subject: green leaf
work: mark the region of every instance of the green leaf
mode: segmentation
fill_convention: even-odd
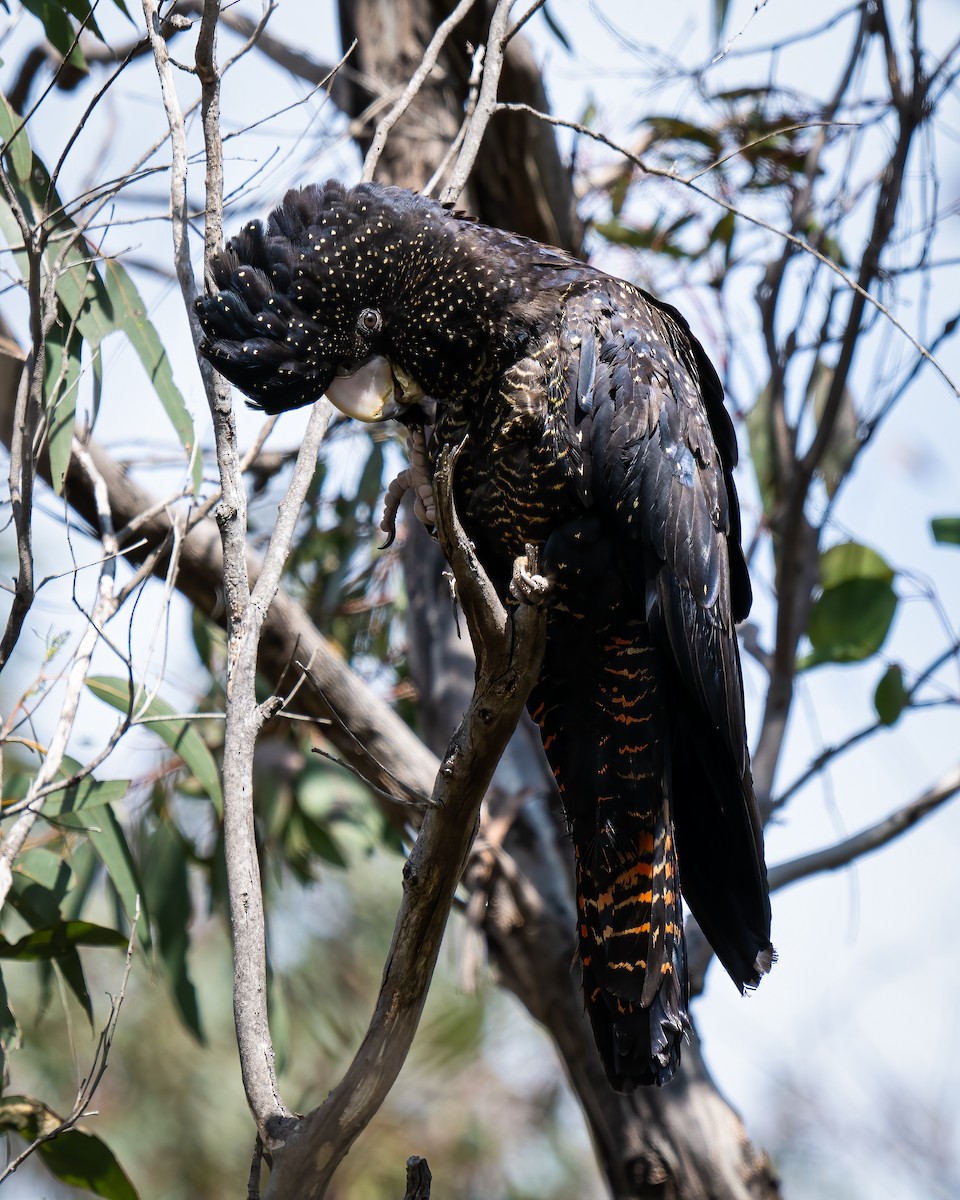
[[[879,651],[887,637],[897,606],[897,596],[890,583],[878,579],[861,578],[845,581],[824,591],[812,608],[808,632],[813,652],[798,664],[798,670],[826,663],[846,663],[862,661]]]
[[[820,555],[820,582],[824,591],[853,580],[874,580],[892,584],[896,573],[878,553],[869,547],[855,542],[838,543]]]
[[[57,270],[55,293],[63,309],[62,328],[67,331],[74,325],[87,343],[97,372],[100,343],[111,333],[122,330],[133,346],[189,458],[193,454],[195,435],[192,420],[173,377],[169,359],[152,323],[145,317],[145,307],[127,271],[114,259],[100,259],[73,221],[61,215],[53,226],[46,211],[48,195],[52,212],[63,213],[57,192],[51,191],[49,173],[37,155],[32,155],[31,170],[17,191],[28,218],[36,222],[46,221],[51,234],[43,260],[48,271]],[[22,241],[22,233],[5,198],[0,193],[0,225],[14,246]],[[199,488],[202,465],[197,454],[193,464],[193,482]],[[14,256],[23,275],[28,267],[23,253]],[[79,339],[74,350],[79,359]]]
[[[3,154],[16,181],[21,182],[29,178],[33,156],[26,129],[22,127],[22,118],[13,110],[5,96],[0,92],[0,139],[3,143]]]
[[[146,896],[121,826],[111,807],[101,806],[91,811],[86,809],[62,814],[58,819],[62,825],[85,832],[104,866],[129,920],[133,922],[137,909],[137,899]],[[145,950],[149,950],[151,943],[148,914],[142,910],[146,905],[143,899],[137,937]]]
[[[44,848],[35,848],[20,856],[14,866],[10,902],[21,917],[35,931],[46,931],[63,927],[64,923],[61,907],[71,880],[72,872],[70,865],[56,854]],[[74,947],[66,940],[56,955],[41,954],[37,961],[48,964],[55,963],[64,981],[73,992],[92,1027],[93,1023],[93,1010],[79,955]]]
[[[696,125],[688,121],[670,116],[653,116],[645,118],[643,123],[651,128],[657,140],[684,141],[691,141],[702,145],[708,149],[714,159],[721,157],[723,152],[723,145],[721,139],[714,130]]]
[[[821,594],[812,607],[807,631],[813,651],[797,664],[800,670],[828,662],[845,663],[862,661],[877,652],[885,641],[897,607],[897,596],[892,585],[896,573],[877,552],[861,544],[850,542],[838,544],[820,555]]]
[[[34,929],[55,924],[61,920],[61,904],[69,886],[72,874],[70,865],[57,854],[45,848],[39,847],[28,850],[19,856],[13,867],[10,901],[24,920]]]
[[[78,388],[81,370],[81,353],[82,339],[77,329],[72,327],[68,316],[60,305],[60,318],[48,337],[44,367],[44,401],[49,423],[48,443],[53,487],[57,495],[62,494],[72,448]]]
[[[725,265],[730,267],[732,256],[732,248],[735,232],[735,214],[731,211],[725,211],[711,230],[708,240],[708,245],[723,245]]]
[[[193,421],[173,377],[170,360],[153,324],[146,317],[145,305],[126,269],[115,259],[108,258],[103,261],[103,271],[106,289],[118,326],[127,336],[139,357],[188,457],[193,453],[195,437]],[[193,481],[195,490],[200,491],[202,463],[200,455],[195,455],[193,465]]]
[[[86,982],[82,964],[78,951],[74,948],[69,948],[53,961],[63,980],[73,993],[83,1011],[92,1031],[94,1027],[94,1016],[92,1003]]]
[[[192,724],[186,719],[151,720],[143,726],[156,733],[183,761],[192,773],[203,790],[215,805],[218,815],[222,816],[223,802],[219,772],[213,756]],[[125,713],[130,711],[130,693],[128,681],[119,677],[88,677],[86,684],[94,694],[115,708]],[[162,718],[176,711],[163,700],[156,698],[143,710],[137,713],[138,721],[144,718]]]
[[[823,480],[828,494],[832,498],[847,475],[859,451],[861,442],[858,419],[850,390],[845,387],[842,392],[839,407],[827,447],[817,468],[817,472]],[[817,359],[809,379],[806,396],[807,402],[811,404],[819,426],[835,375],[835,370]]]
[[[772,424],[772,391],[769,383],[763,390],[746,416],[746,424],[750,447],[750,458],[753,463],[764,514],[769,518],[776,510],[779,500],[780,491],[778,480]]]
[[[73,1128],[59,1134],[38,1146],[36,1153],[50,1172],[67,1185],[83,1189],[106,1200],[138,1200],[138,1194],[112,1152],[99,1137],[78,1128]],[[62,1123],[58,1114],[40,1101],[20,1094],[0,1099],[0,1130],[16,1133],[28,1143],[49,1135]]]
[[[657,224],[642,229],[616,220],[594,222],[592,228],[611,243],[630,246],[635,249],[651,250],[678,259],[692,258],[691,253],[678,243],[670,240],[670,235],[677,231],[691,219],[688,215],[670,224],[666,229]]]
[[[20,1027],[9,1005],[6,989],[2,974],[0,974],[0,1090],[7,1075],[10,1054],[19,1048],[22,1040]]]
[[[550,11],[548,6],[544,5],[542,11],[545,22],[548,28],[555,38],[568,53],[573,54],[572,46],[568,37],[563,29],[558,23]]]
[[[932,519],[931,524],[931,529],[935,542],[941,544],[960,545],[960,517],[941,517]]]
[[[129,780],[113,780],[99,781],[88,776],[66,787],[50,793],[44,800],[41,810],[43,817],[56,818],[66,813],[77,812],[83,809],[93,809],[119,801],[126,795],[130,785]]]
[[[22,0],[23,6],[41,21],[47,38],[60,53],[67,58],[67,62],[77,70],[86,73],[87,69],[84,57],[78,45],[74,45],[76,32],[67,14],[70,4],[56,0]]]
[[[74,1128],[41,1145],[38,1149],[39,1156],[51,1173],[67,1185],[83,1189],[106,1200],[138,1200],[138,1193],[108,1146],[96,1135]]]
[[[715,38],[719,41],[723,31],[729,10],[729,0],[714,0],[713,11],[714,9],[714,30]]]
[[[118,931],[84,921],[75,920],[59,923],[53,927],[31,931],[12,944],[0,933],[0,959],[11,959],[21,961],[38,961],[58,958],[68,953],[70,949],[80,945],[118,948],[126,948],[128,939]]]
[[[874,704],[881,723],[887,726],[892,726],[897,722],[908,701],[907,691],[904,686],[902,668],[897,664],[891,664],[879,681],[875,691]]]
[[[146,853],[150,866],[144,878],[149,909],[157,930],[159,952],[183,1023],[202,1044],[206,1041],[202,1028],[196,991],[189,974],[187,956],[190,944],[189,928],[192,912],[189,875],[183,843],[169,823],[160,823],[150,838]]]

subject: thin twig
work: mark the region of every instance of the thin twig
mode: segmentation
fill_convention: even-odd
[[[469,120],[456,166],[440,198],[443,204],[455,204],[465,186],[475,162],[485,130],[497,107],[497,95],[502,69],[510,15],[514,0],[499,0],[490,21],[483,64],[483,74],[475,110]]]
[[[960,387],[942,365],[931,353],[892,313],[882,302],[871,294],[839,265],[798,235],[782,229],[706,190],[695,183],[695,176],[687,177],[674,171],[649,165],[628,149],[603,134],[580,123],[555,117],[525,103],[513,102],[500,102],[494,107],[497,112],[523,112],[556,126],[567,128],[601,143],[620,154],[646,173],[669,180],[689,188],[705,199],[735,216],[763,229],[808,254],[839,276],[852,291],[882,314],[911,344],[920,356],[930,363],[954,394],[960,399]]]
[[[109,499],[103,479],[90,460],[80,459],[81,465],[87,473],[94,495],[101,524],[101,543],[104,550],[96,599],[67,676],[65,690],[58,721],[43,761],[28,790],[24,809],[6,835],[0,848],[0,909],[5,902],[13,881],[12,868],[38,817],[43,790],[54,781],[62,765],[94,649],[101,636],[102,627],[115,612],[117,607],[114,589],[116,555],[117,549],[111,523]]]

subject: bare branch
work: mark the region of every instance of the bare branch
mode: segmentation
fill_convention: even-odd
[[[871,826],[822,850],[811,853],[773,867],[768,873],[771,890],[783,887],[816,874],[839,869],[886,845],[939,808],[960,792],[960,766],[948,772],[938,783],[917,798]]]

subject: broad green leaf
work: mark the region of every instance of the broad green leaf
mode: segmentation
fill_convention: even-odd
[[[132,922],[137,911],[137,898],[141,897],[141,914],[138,926],[138,939],[146,951],[150,948],[151,940],[148,915],[145,911],[144,889],[121,826],[111,807],[106,805],[92,810],[85,809],[63,814],[58,818],[59,823],[85,833],[104,866],[128,919]]]
[[[797,666],[802,669],[825,663],[846,663],[862,661],[879,651],[887,637],[897,606],[897,596],[889,581],[866,577],[847,580],[825,590],[815,603],[811,611],[808,634],[814,650]]]
[[[108,1146],[96,1135],[74,1128],[41,1145],[38,1149],[38,1154],[50,1173],[69,1186],[83,1189],[106,1200],[138,1200],[138,1193]]]
[[[10,1054],[21,1046],[21,1031],[18,1023],[10,1006],[2,974],[0,974],[0,1090],[7,1073]]]
[[[931,528],[934,539],[937,543],[942,544],[960,545],[960,517],[941,517],[932,519]]]
[[[80,956],[76,948],[68,948],[64,953],[52,961],[64,981],[73,993],[83,1011],[92,1031],[94,1028],[94,1018],[93,1007],[86,981]]]
[[[73,68],[86,74],[87,68],[83,54],[76,43],[76,31],[68,16],[69,4],[55,0],[22,0],[23,6],[41,21],[47,38]]]
[[[908,697],[904,685],[902,668],[897,664],[891,664],[881,678],[875,691],[874,703],[879,719],[884,725],[891,726],[896,723],[907,703]]]
[[[149,839],[146,854],[149,868],[144,877],[148,906],[157,931],[159,952],[183,1023],[202,1044],[206,1040],[202,1028],[196,990],[189,974],[187,957],[190,944],[189,928],[192,912],[189,876],[184,845],[171,826],[162,821]]]
[[[213,756],[196,730],[189,721],[183,719],[165,720],[146,721],[144,727],[156,733],[183,760],[222,817],[223,799],[219,773]],[[130,708],[130,695],[128,681],[120,677],[88,677],[86,684],[94,694],[118,710],[128,712]],[[144,710],[137,713],[137,718],[162,718],[176,711],[164,701],[157,698]]]
[[[820,557],[820,582],[824,591],[843,583],[859,579],[880,581],[891,584],[895,577],[895,571],[878,553],[869,547],[855,542],[846,542],[834,546],[822,553]]]
[[[4,95],[0,92],[0,139],[3,143],[3,154],[16,180],[22,182],[29,177],[33,157],[26,129],[21,127],[23,119],[12,108]],[[8,143],[13,136],[14,138],[8,149]]]
[[[51,793],[44,799],[41,811],[44,816],[50,818],[57,818],[66,813],[76,812],[82,809],[93,809],[120,801],[126,795],[130,785],[129,780],[112,780],[98,781],[88,776],[76,783]]]
[[[30,927],[35,929],[56,924],[61,920],[61,904],[69,886],[72,874],[70,865],[57,854],[41,847],[29,850],[19,856],[13,867],[10,902]]]
[[[106,288],[118,326],[127,336],[139,357],[188,457],[193,453],[195,434],[193,422],[182,396],[173,379],[170,360],[153,324],[146,317],[145,306],[126,269],[115,259],[108,258],[103,261],[103,272]],[[194,459],[194,489],[200,491],[202,462],[197,454]]]
[[[37,1155],[51,1173],[67,1185],[84,1189],[107,1200],[138,1200],[137,1192],[113,1154],[101,1139],[79,1128],[73,1128],[57,1135],[37,1148]],[[0,1130],[15,1133],[29,1143],[52,1133],[63,1122],[59,1115],[42,1102],[23,1095],[11,1095],[0,1100]]]
[[[70,921],[59,923],[53,927],[31,931],[12,944],[0,933],[0,959],[11,959],[21,961],[34,961],[54,959],[66,954],[70,949],[80,945],[119,948],[127,948],[127,938],[117,931],[85,921]]]

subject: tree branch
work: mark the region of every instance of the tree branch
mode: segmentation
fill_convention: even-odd
[[[886,845],[960,793],[960,766],[948,772],[938,783],[915,799],[881,820],[861,831],[826,848],[774,866],[768,873],[771,891],[823,872],[837,870]]]
[[[453,503],[452,474],[457,454],[443,451],[434,482],[439,534],[444,551],[452,566],[477,653],[478,667],[472,701],[443,758],[433,791],[434,806],[427,811],[404,871],[404,892],[375,1010],[362,1045],[342,1080],[320,1107],[303,1119],[281,1152],[276,1152],[267,1196],[269,1200],[320,1200],[339,1162],[382,1104],[404,1062],[422,1012],[453,897],[464,870],[477,827],[480,804],[537,676],[545,643],[546,613],[524,606],[505,612],[459,523]]]

